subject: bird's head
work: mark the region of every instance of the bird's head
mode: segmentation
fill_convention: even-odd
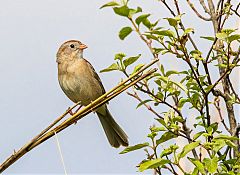
[[[87,46],[79,41],[75,40],[71,40],[67,41],[61,45],[57,53],[57,62],[59,63],[65,60],[70,60],[78,58],[82,58],[83,56],[83,50],[87,48]]]

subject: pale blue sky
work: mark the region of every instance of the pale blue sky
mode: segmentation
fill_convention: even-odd
[[[117,35],[120,28],[129,24],[127,20],[113,14],[111,9],[99,10],[99,7],[108,1],[93,0],[89,1],[79,0],[45,0],[39,1],[21,0],[19,1],[2,1],[0,7],[0,45],[1,49],[0,56],[1,86],[0,97],[1,124],[0,133],[0,163],[16,150],[17,150],[38,133],[73,104],[62,92],[57,82],[57,67],[55,57],[58,47],[65,41],[71,39],[78,39],[89,46],[84,55],[92,64],[98,72],[112,63],[115,52],[124,52],[130,56],[142,53],[142,62],[147,62],[152,58],[144,44],[134,34],[124,41],[120,41]],[[118,154],[122,149],[115,149],[110,146],[95,114],[90,114],[75,125],[68,128],[59,135],[60,142],[68,173],[134,173],[138,170],[135,166],[145,157],[143,150],[123,155]],[[143,108],[136,109],[136,101],[124,93],[110,102],[109,109],[115,118],[129,136],[130,144],[145,142],[149,126],[154,122],[152,114]],[[63,173],[62,167],[55,140],[52,138],[27,154],[8,169],[5,173]],[[170,15],[157,0],[139,1],[146,13],[150,11],[155,19],[157,15],[162,18]],[[205,34],[211,36],[211,31],[207,24],[199,23],[195,16],[186,15],[185,21],[187,27],[200,27],[201,31],[196,31],[196,36]],[[99,74],[107,91],[115,86],[123,76],[118,72]],[[173,62],[167,61],[167,66],[174,69]],[[207,49],[207,45],[201,43],[202,50]],[[137,0],[132,3],[137,5]],[[183,9],[187,8],[183,4]]]

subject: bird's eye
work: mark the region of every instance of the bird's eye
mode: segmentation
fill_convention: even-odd
[[[75,47],[74,44],[71,44],[70,47],[73,48]]]

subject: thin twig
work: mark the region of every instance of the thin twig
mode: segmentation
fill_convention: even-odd
[[[177,10],[178,15],[180,15],[181,14],[180,9],[178,4],[178,0],[174,0],[175,5]]]
[[[231,132],[229,128],[227,126],[224,120],[221,112],[220,103],[220,99],[219,98],[215,98],[214,103],[214,105],[217,110],[222,123],[226,130],[231,134]]]
[[[240,103],[240,99],[234,88],[230,79],[229,76],[227,78],[229,86],[230,86],[232,92],[235,96],[238,101],[238,103]]]
[[[206,13],[210,14],[209,10],[206,5],[204,1],[205,0],[199,0],[199,1],[201,5],[205,11]]]
[[[211,17],[208,18],[201,15],[194,6],[194,4],[189,1],[191,0],[186,0],[188,4],[198,17],[206,21],[211,21]]]
[[[238,10],[240,6],[240,4],[239,2],[235,9],[233,9],[232,5],[230,8],[239,18],[240,16],[240,12],[239,14]]]
[[[219,78],[212,86],[208,91],[207,94],[209,94],[218,84],[229,72],[230,74],[230,70],[229,69],[225,71]]]
[[[163,119],[165,119],[157,113],[151,106],[146,103],[142,104],[150,111],[158,117],[158,118]],[[136,92],[135,90],[134,93],[127,92],[127,94],[133,97],[139,101],[141,104],[143,102],[141,98],[140,98]]]
[[[221,28],[221,23],[224,12],[223,14],[224,2],[224,0],[220,0],[218,4],[218,10],[219,8],[220,7],[221,7],[219,12],[218,16],[219,16],[218,19],[218,31],[220,31],[222,27]],[[224,21],[223,25],[225,23]]]
[[[161,0],[161,1],[170,12],[174,17],[176,16],[174,12],[171,8],[166,2],[165,0]],[[191,43],[195,50],[198,50],[197,46],[194,41],[190,35],[188,35],[188,37]],[[182,30],[185,31],[185,28],[183,24],[182,23],[181,21],[180,24],[179,24]]]

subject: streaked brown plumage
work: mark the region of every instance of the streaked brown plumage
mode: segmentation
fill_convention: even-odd
[[[101,81],[99,77],[92,66],[87,60],[83,58],[83,51],[87,46],[76,40],[71,40],[62,44],[57,53],[58,73],[58,77],[59,83],[62,89],[66,95],[69,99],[76,103],[80,101],[81,105],[87,105],[105,93],[105,91]],[[104,106],[99,107],[96,112],[99,118],[110,144],[114,147],[124,146],[128,146],[128,141],[127,136],[125,133],[115,121],[109,111],[106,105],[102,105]]]

